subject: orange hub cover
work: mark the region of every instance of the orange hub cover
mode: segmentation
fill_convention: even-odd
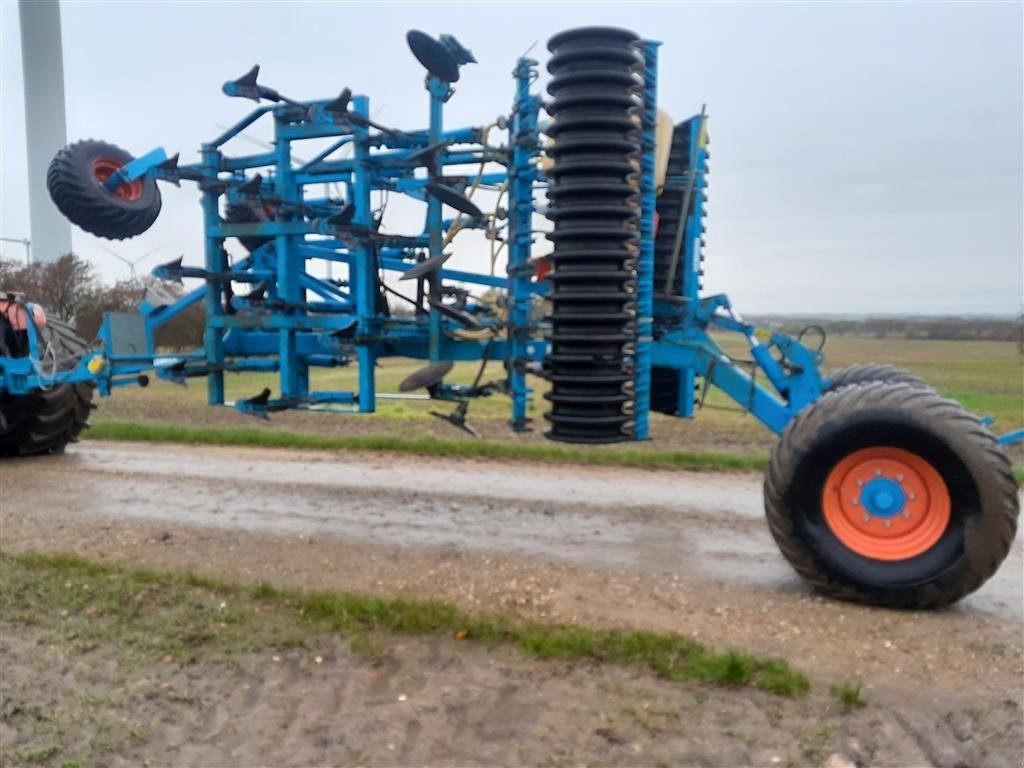
[[[102,157],[95,160],[92,166],[93,177],[103,186],[107,181],[123,164],[111,158]],[[124,200],[131,202],[141,199],[143,192],[141,179],[130,182],[121,184],[110,193]]]
[[[899,448],[879,446],[856,451],[839,462],[828,475],[823,492],[822,506],[825,520],[834,535],[848,548],[860,555],[878,560],[895,561],[912,558],[927,551],[940,539],[948,526],[951,513],[950,497],[944,480],[931,464],[915,454]]]

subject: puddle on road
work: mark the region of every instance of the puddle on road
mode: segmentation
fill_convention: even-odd
[[[193,455],[179,446],[160,446],[156,449],[133,451],[88,445],[63,458],[74,470],[141,476],[190,477],[277,485],[347,489],[354,488],[433,493],[547,503],[583,503],[593,506],[614,508],[644,506],[676,510],[700,510],[751,519],[762,518],[761,482],[758,476],[637,470],[612,467],[588,467],[544,466],[522,463],[473,462],[462,459],[448,461],[397,456],[392,460],[367,462],[334,457],[329,461],[298,458],[276,459],[261,458],[267,451],[247,450],[236,456],[226,450],[203,447],[202,463],[195,462]]]

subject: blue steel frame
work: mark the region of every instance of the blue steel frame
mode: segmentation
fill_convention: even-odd
[[[511,399],[510,427],[518,431],[529,429],[528,408],[532,394],[526,376],[546,356],[545,325],[533,318],[534,298],[547,292],[547,285],[535,278],[534,240],[535,192],[546,183],[539,166],[541,97],[530,90],[537,77],[537,61],[521,57],[514,70],[515,90],[507,147],[490,146],[481,127],[444,130],[443,110],[454,91],[448,83],[428,75],[429,123],[425,130],[386,130],[372,123],[367,96],[351,96],[346,114],[332,109],[332,100],[294,102],[259,86],[260,96],[273,93],[275,105],[259,107],[201,149],[200,163],[179,167],[159,147],[123,167],[107,181],[110,188],[147,176],[168,182],[195,181],[200,186],[205,235],[203,268],[168,264],[153,270],[156,276],[169,279],[200,278],[205,284],[164,307],[144,301],[140,309],[148,345],[145,355],[116,349],[111,317],[105,318],[99,336],[102,349],[85,354],[73,370],[48,374],[41,368],[37,329],[29,327],[30,356],[0,359],[0,393],[22,394],[66,382],[93,380],[105,396],[114,388],[143,381],[147,369],[173,381],[205,376],[209,404],[225,404],[224,372],[277,371],[281,397],[237,402],[234,407],[247,413],[330,405],[368,414],[376,408],[375,362],[386,355],[436,360],[503,360],[507,371],[504,389]],[[694,206],[682,225],[682,249],[673,291],[653,285],[656,194],[654,165],[658,42],[644,41],[645,87],[641,176],[641,243],[638,262],[635,438],[648,438],[651,365],[679,369],[679,415],[693,416],[697,377],[720,389],[773,432],[780,433],[797,412],[820,396],[830,383],[819,373],[822,356],[793,338],[745,323],[724,295],[701,297],[703,209],[707,170],[706,117],[702,114],[689,121],[691,154],[687,177],[665,180],[691,190]],[[433,307],[407,318],[380,311],[380,272],[403,273],[424,257],[439,257],[446,245],[442,202],[426,193],[426,185],[449,167],[478,165],[479,183],[508,188],[507,277],[441,268],[427,286],[437,301],[442,280],[505,291],[506,318],[500,319],[472,302],[465,307],[492,334],[490,339],[459,336],[460,325]],[[376,190],[402,194],[427,202],[424,230],[410,237],[375,238],[372,195]],[[155,355],[152,336],[159,326],[202,301],[206,314],[203,348],[168,358]],[[274,120],[274,145],[271,151],[239,157],[225,155],[222,146],[265,115]],[[358,392],[310,391],[309,368],[345,365],[358,362]],[[279,213],[272,222],[228,223],[220,215],[221,199],[272,204]],[[725,353],[709,333],[714,327],[745,337],[754,363],[748,369]],[[266,238],[265,243],[231,265],[223,242],[234,237]],[[295,141],[334,138],[334,142],[311,160],[297,165],[291,149]],[[345,265],[348,280],[332,282],[310,273],[311,262]],[[460,399],[490,393],[479,388],[441,385],[439,396]],[[334,183],[345,189],[339,200],[306,196],[307,188]],[[259,300],[234,295],[232,285],[261,287]],[[998,438],[1003,443],[1024,440],[1024,429]],[[223,89],[229,95],[253,95],[228,82]],[[484,226],[459,216],[459,228]],[[348,209],[351,215],[344,224],[331,220]],[[444,177],[465,189],[467,177]],[[331,157],[351,145],[351,158]],[[270,169],[265,180],[253,172]],[[487,163],[502,169],[484,173]],[[415,175],[426,163],[427,177]]]

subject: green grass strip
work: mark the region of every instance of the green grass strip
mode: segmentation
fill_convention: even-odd
[[[184,572],[131,569],[91,561],[73,555],[29,553],[0,554],[0,596],[5,607],[4,621],[32,624],[59,641],[69,638],[87,648],[99,642],[114,642],[144,665],[167,654],[180,662],[271,647],[302,647],[314,635],[334,631],[347,637],[354,652],[376,649],[378,654],[389,635],[450,635],[462,640],[512,645],[528,657],[609,663],[644,668],[665,679],[734,687],[745,686],[788,697],[805,695],[811,687],[808,678],[784,661],[735,650],[716,652],[680,635],[658,632],[601,629],[526,621],[496,614],[462,612],[450,603],[431,600],[381,597],[330,591],[307,591],[277,588],[263,582],[250,588]]]
[[[250,447],[385,452],[447,457],[479,457],[500,459],[663,469],[718,470],[764,470],[767,458],[719,452],[661,451],[623,449],[601,450],[532,444],[528,445],[477,440],[450,440],[388,436],[328,436],[252,428],[183,426],[148,422],[101,421],[94,424],[84,435],[90,439],[139,441]]]

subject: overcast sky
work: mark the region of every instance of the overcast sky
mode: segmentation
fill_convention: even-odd
[[[448,126],[486,123],[511,106],[513,61],[537,40],[532,55],[546,61],[545,40],[560,29],[587,24],[614,24],[662,42],[659,101],[678,121],[708,105],[712,151],[707,249],[708,291],[727,292],[744,312],[829,312],[1012,313],[1020,310],[1024,291],[1024,102],[1021,3],[778,3],[738,4],[594,3],[367,3],[63,2],[62,14],[69,139],[106,139],[139,155],[158,144],[192,162],[200,144],[246,113],[252,102],[223,97],[219,86],[259,62],[265,83],[299,99],[332,96],[344,86],[369,95],[381,122],[407,128],[426,127],[423,71],[405,47],[407,29],[456,34],[480,62],[466,67],[445,115]],[[0,236],[28,237],[21,59],[16,1],[0,0]],[[111,244],[74,229],[74,247],[111,278],[125,276],[125,266],[96,246],[101,242],[131,259],[159,245],[146,267],[184,252],[187,264],[201,261],[201,230],[197,191],[163,186],[164,211],[154,228],[132,241]],[[483,268],[486,260],[471,246],[460,256],[461,265]],[[21,248],[4,244],[6,256],[22,256]]]

